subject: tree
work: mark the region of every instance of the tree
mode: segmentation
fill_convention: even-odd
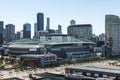
[[[5,57],[1,56],[0,61],[1,64],[3,64],[4,58]]]

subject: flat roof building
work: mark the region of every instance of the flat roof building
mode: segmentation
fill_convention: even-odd
[[[39,64],[41,65],[39,66],[44,66],[56,63],[57,61],[57,56],[54,54],[49,53],[47,54],[25,54],[20,56],[20,58],[29,58],[33,61],[34,61]]]
[[[92,25],[90,24],[80,24],[76,25],[72,25],[68,26],[67,30],[67,34],[70,35],[75,36],[75,37],[80,39],[81,38],[88,40],[92,40]]]

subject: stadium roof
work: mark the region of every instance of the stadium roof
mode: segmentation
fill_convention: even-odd
[[[77,39],[73,37],[72,38],[68,38],[68,39],[64,41],[57,39],[59,40],[51,39],[47,40],[41,39],[22,39],[13,41],[7,44],[9,44],[9,48],[11,45],[13,47],[18,46],[18,47],[22,45],[26,46],[30,45],[28,46],[32,45],[30,46],[42,45],[47,44],[51,45],[60,44],[72,44],[70,43],[74,44],[83,43],[95,44],[96,43],[86,40],[82,41],[84,40]]]

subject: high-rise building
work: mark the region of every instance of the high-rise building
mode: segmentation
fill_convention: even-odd
[[[69,35],[72,35],[76,37],[77,38],[79,38],[87,40],[92,40],[92,25],[90,24],[82,24],[78,25],[72,25],[68,26],[67,31],[68,36]]]
[[[62,34],[62,26],[60,25],[58,25],[58,33],[61,34]]]
[[[7,42],[5,43],[13,41],[14,39],[15,41],[15,25],[11,24],[10,24],[6,25],[5,40]]]
[[[2,46],[3,42],[3,37],[4,31],[3,30],[4,22],[2,21],[0,21],[0,46]]]
[[[23,30],[21,30],[20,33],[20,39],[23,39]]]
[[[38,36],[37,35],[37,23],[34,23],[34,37]]]
[[[106,41],[105,42],[108,49],[107,51],[109,52],[106,52],[107,56],[107,57],[111,57],[113,54],[112,55],[113,51],[113,47],[112,44],[113,46],[113,42],[112,38],[113,40],[112,36],[113,38],[112,31],[113,26],[114,28],[113,24],[116,23],[120,23],[120,18],[118,16],[114,15],[106,15],[105,18],[105,37]]]
[[[31,24],[27,23],[23,25],[23,38],[31,38]]]
[[[110,44],[110,40],[112,39],[112,27],[114,23],[119,23],[120,21],[119,17],[115,15],[106,15],[105,18],[105,38],[106,36],[105,40],[106,38],[106,43],[109,44]]]
[[[20,39],[20,31],[18,31],[15,36],[15,38],[16,40]]]
[[[48,16],[47,21],[46,31],[49,31],[50,29],[50,18]]]
[[[42,13],[38,13],[37,16],[37,30],[39,31],[44,30],[44,14]]]
[[[3,43],[5,43],[5,39],[6,33],[6,29],[4,27],[3,32]]]
[[[70,23],[70,25],[75,25],[76,23],[76,21],[75,20],[71,20]]]
[[[112,29],[112,49],[114,54],[112,55],[120,55],[120,23],[114,23]]]

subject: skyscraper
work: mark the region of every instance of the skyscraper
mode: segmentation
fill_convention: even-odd
[[[50,18],[48,16],[47,21],[46,31],[49,31],[50,29]]]
[[[37,23],[34,23],[34,37],[38,36],[37,35]]]
[[[21,30],[20,33],[20,39],[23,39],[23,30]]]
[[[105,33],[106,39],[106,43],[109,44],[110,40],[112,37],[112,29],[113,23],[119,23],[120,21],[119,17],[115,15],[106,15],[105,18]]]
[[[114,23],[112,29],[112,49],[114,54],[112,55],[120,55],[120,23]]]
[[[71,20],[70,23],[70,25],[75,25],[76,23],[76,21],[75,20]]]
[[[37,31],[45,30],[44,29],[44,14],[42,13],[38,13],[37,16]]]
[[[31,24],[27,23],[23,25],[23,38],[31,38]]]
[[[15,25],[11,24],[10,24],[6,25],[5,40],[7,42],[5,43],[13,41],[14,39],[15,41]]]
[[[112,38],[113,40],[112,36],[113,38],[112,31],[113,26],[114,28],[113,24],[116,23],[120,23],[120,18],[118,16],[114,15],[106,15],[105,18],[105,33],[106,45],[108,49],[107,53],[106,51],[107,57],[111,57],[113,54],[112,55],[113,51],[113,41]]]
[[[4,22],[2,21],[0,21],[0,47],[3,43],[3,30]]]
[[[20,31],[18,31],[15,36],[15,38],[16,40],[20,39]]]
[[[60,25],[58,25],[58,33],[61,34],[62,34],[62,26]]]

